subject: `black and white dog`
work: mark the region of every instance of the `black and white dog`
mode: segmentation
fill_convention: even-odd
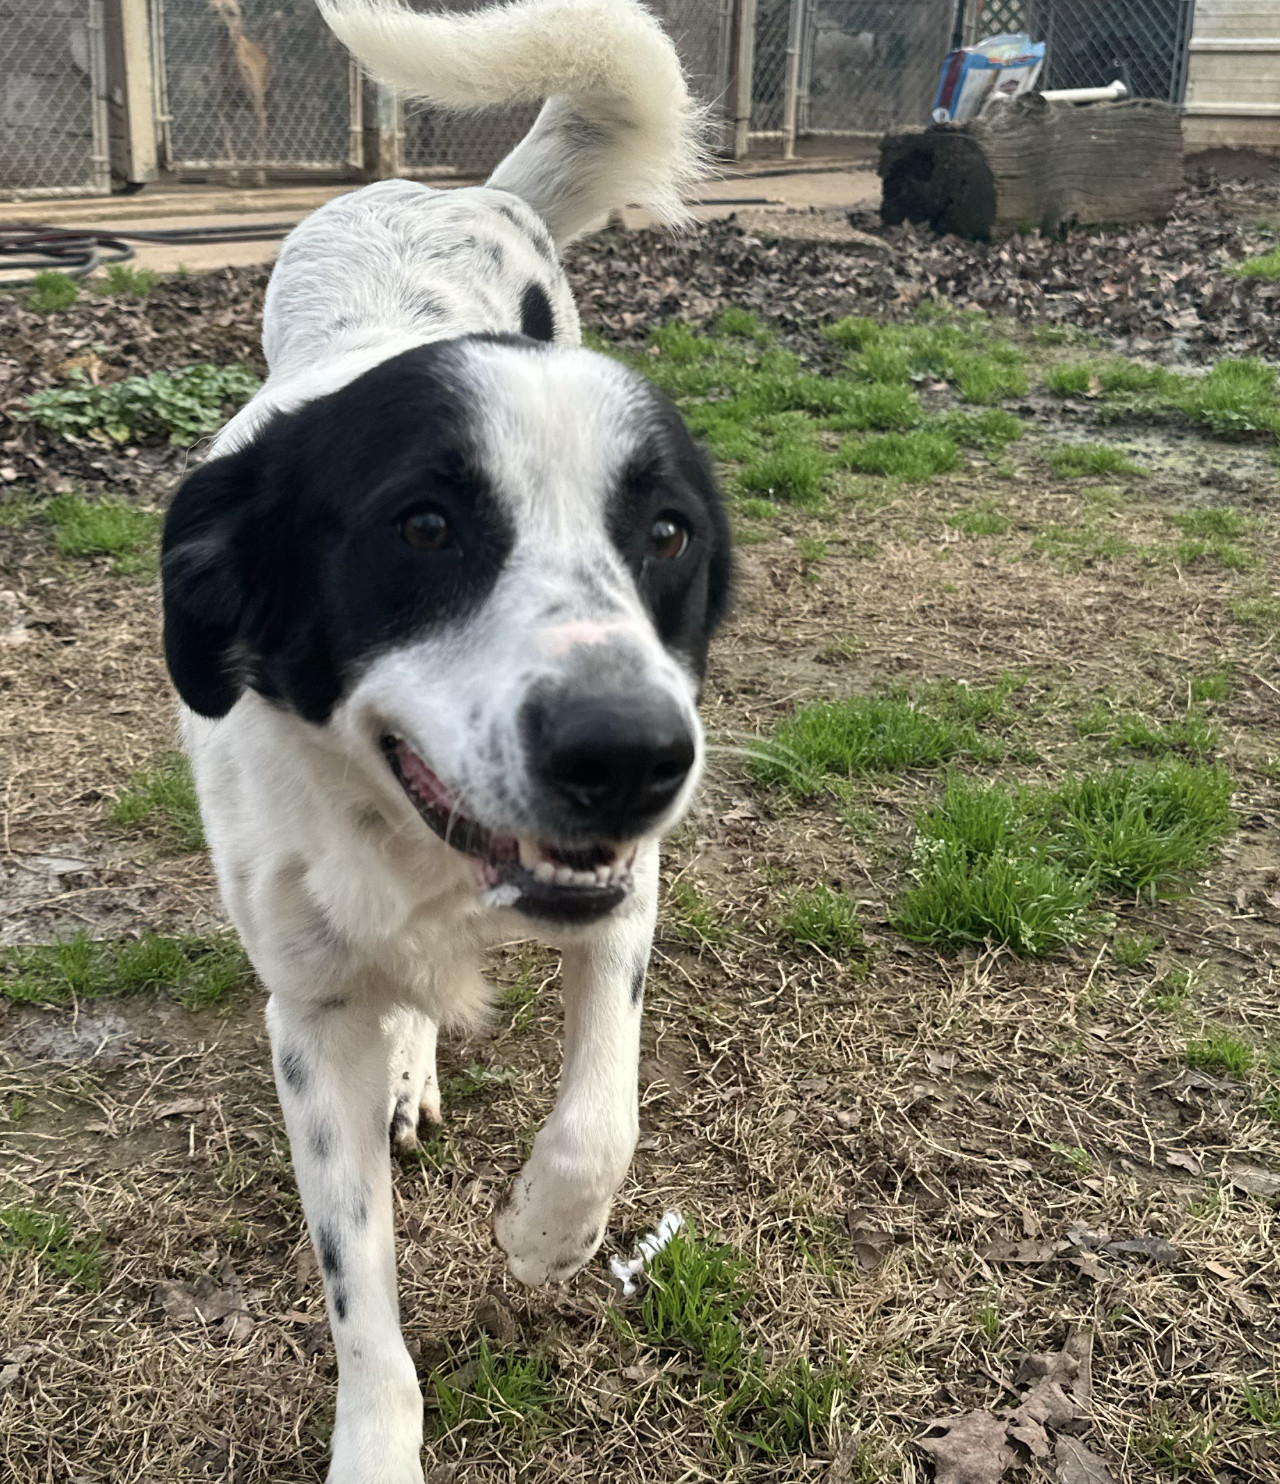
[[[527,0],[466,15],[423,15],[364,0],[323,3],[331,28],[376,76],[441,104],[465,106],[549,97],[533,129],[482,188],[441,192],[398,180],[358,190],[318,210],[286,240],[266,298],[264,340],[271,376],[176,494],[164,534],[165,646],[225,906],[266,986],[276,1078],[310,1231],[322,1266],[340,1372],[331,1484],[421,1484],[421,1395],[399,1328],[387,1139],[412,1144],[420,1114],[437,1119],[436,1026],[473,1020],[488,999],[477,965],[486,944],[530,935],[563,949],[566,1058],[557,1103],[495,1223],[513,1275],[529,1283],[570,1277],[595,1253],[637,1137],[637,1063],[642,991],[655,915],[659,839],[687,809],[704,757],[695,698],[730,581],[727,526],[708,466],[670,403],[636,374],[579,347],[579,321],[555,249],[624,203],[637,201],[671,222],[701,165],[701,121],[665,33],[636,0]]]

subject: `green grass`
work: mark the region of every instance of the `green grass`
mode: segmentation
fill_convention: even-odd
[[[198,364],[170,371],[163,370],[95,386],[81,370],[71,372],[64,386],[28,395],[14,415],[36,422],[48,432],[61,436],[104,439],[122,443],[165,438],[175,446],[188,446],[219,428],[227,414],[243,405],[261,386],[258,377],[247,367]]]
[[[1169,518],[1187,536],[1235,538],[1245,535],[1253,523],[1232,507],[1210,507],[1175,513]]]
[[[1143,932],[1118,935],[1111,941],[1111,958],[1118,966],[1129,969],[1138,969],[1147,965],[1160,945],[1160,940],[1153,935]]]
[[[988,1302],[978,1307],[975,1316],[980,1331],[988,1342],[994,1342],[998,1337],[1001,1325],[1001,1314],[998,1305],[992,1302]]]
[[[1005,788],[951,778],[939,807],[920,817],[911,868],[915,884],[904,893],[893,921],[899,933],[914,941],[952,946],[1000,942],[1029,957],[1041,956],[1080,939],[1086,930],[1085,908],[1094,893],[1050,857],[1028,819],[1020,798]]]
[[[1059,445],[1046,451],[1046,459],[1054,473],[1061,478],[1095,477],[1101,475],[1145,475],[1147,471],[1133,461],[1121,450],[1105,444],[1080,443]]]
[[[1076,526],[1048,525],[1032,540],[1032,551],[1053,561],[1064,571],[1079,571],[1100,561],[1111,561],[1130,554],[1134,547],[1127,538],[1115,532],[1101,530],[1091,521]]]
[[[1189,695],[1192,703],[1216,703],[1226,701],[1229,695],[1230,677],[1226,671],[1217,671],[1198,676],[1192,676],[1189,681]]]
[[[890,383],[870,382],[865,384],[857,383],[849,386],[839,409],[827,419],[827,426],[839,431],[904,431],[919,426],[924,417],[917,394],[908,386]]]
[[[724,1402],[717,1421],[717,1430],[726,1453],[743,1446],[772,1457],[791,1459],[819,1454],[829,1447],[833,1420],[853,1390],[853,1378],[846,1363],[839,1361],[824,1369],[816,1368],[803,1356],[770,1374],[760,1360],[726,1384]],[[876,1480],[882,1476],[875,1472],[862,1477]]]
[[[1260,360],[1222,360],[1203,377],[1185,377],[1177,402],[1178,407],[1193,422],[1220,436],[1262,433],[1280,434],[1280,397],[1277,390],[1277,373],[1274,367]]]
[[[59,944],[0,947],[0,997],[18,1002],[56,1004],[108,996],[163,991],[191,1010],[215,1004],[248,980],[250,970],[242,949],[232,936],[169,936],[147,933],[136,939],[93,940],[82,934]]]
[[[159,836],[169,845],[181,852],[197,851],[204,847],[205,839],[197,800],[188,762],[182,754],[174,752],[164,755],[154,767],[134,774],[113,806],[109,816],[112,824],[122,828],[144,827]]]
[[[159,512],[145,510],[117,501],[90,502],[77,493],[58,495],[46,505],[44,512],[54,528],[56,550],[65,555],[83,558],[105,556],[112,557],[111,571],[126,575],[153,571],[156,565],[162,517]]]
[[[96,1239],[78,1239],[69,1221],[63,1216],[21,1204],[0,1208],[0,1260],[16,1255],[29,1255],[35,1258],[42,1272],[69,1280],[82,1289],[95,1293],[101,1287],[103,1275],[100,1251]]]
[[[1235,1035],[1221,1029],[1212,1031],[1205,1036],[1188,1042],[1185,1052],[1186,1064],[1195,1069],[1222,1074],[1236,1080],[1244,1080],[1255,1065],[1255,1053],[1252,1047]]]
[[[861,921],[855,904],[848,896],[823,884],[811,891],[800,891],[791,898],[781,922],[782,930],[796,943],[813,946],[831,952],[863,954],[866,946]]]
[[[856,472],[915,482],[922,482],[959,468],[960,460],[956,443],[946,434],[922,429],[913,432],[852,436],[843,442],[838,457],[840,465]]]
[[[1209,561],[1231,570],[1238,571],[1248,570],[1256,565],[1256,560],[1248,550],[1222,537],[1184,538],[1173,545],[1172,555],[1179,566],[1186,567]]]
[[[901,384],[928,379],[947,380],[967,403],[986,405],[1026,394],[1028,387],[1024,352],[1000,338],[984,315],[968,314],[918,315],[915,323],[883,324],[867,318],[846,318],[823,327],[826,339],[849,352],[847,363],[850,373],[858,380]]]
[[[816,703],[803,707],[781,723],[771,740],[751,759],[750,767],[758,781],[781,785],[799,797],[809,796],[834,780],[848,780],[858,776],[932,766],[963,756],[983,760],[998,754],[999,749],[981,737],[970,720],[946,714],[945,704],[918,705],[905,698],[854,697],[843,700]]]
[[[772,332],[763,324],[755,314],[739,307],[729,307],[722,311],[715,324],[716,333],[723,337],[736,337],[750,340],[760,344],[769,344],[773,338]]]
[[[1181,1014],[1192,991],[1199,981],[1199,970],[1178,964],[1170,966],[1156,978],[1144,1003],[1161,1013],[1173,1015]]]
[[[1219,843],[1235,826],[1230,804],[1231,778],[1221,766],[1196,765],[1176,757],[1072,777],[1038,796],[1037,805],[1056,856],[1075,875],[1098,890],[1128,896],[1158,896],[1207,863]]]
[[[978,507],[972,507],[947,519],[947,524],[965,534],[979,536],[1002,535],[1009,529],[1011,522],[1009,518],[991,509]]]
[[[108,294],[131,297],[140,299],[147,297],[161,276],[154,270],[133,267],[123,263],[116,263],[107,266],[102,284],[102,291]]]
[[[739,1282],[748,1264],[729,1246],[708,1244],[687,1229],[678,1232],[648,1267],[635,1329],[646,1344],[660,1354],[690,1354],[712,1370],[722,1374],[739,1368],[743,1363],[745,1342],[738,1316],[745,1297]]]
[[[705,944],[711,944],[724,941],[728,935],[728,928],[695,884],[687,878],[680,878],[672,884],[667,893],[667,910],[679,935],[684,938]]]
[[[1249,627],[1259,629],[1268,633],[1272,637],[1280,637],[1280,598],[1262,597],[1254,597],[1239,600],[1231,604],[1232,614],[1236,621]]]
[[[804,509],[815,509],[824,504],[827,478],[831,467],[831,459],[817,444],[810,426],[805,422],[789,419],[776,426],[771,445],[767,450],[750,456],[736,478],[741,490],[755,497],[778,501]]]
[[[989,408],[977,413],[955,411],[944,413],[933,421],[932,426],[961,446],[977,449],[985,453],[996,454],[1003,452],[1009,444],[1023,437],[1025,430],[1023,423],[1014,415],[1000,408]]]
[[[42,270],[34,276],[29,302],[32,308],[41,312],[53,312],[68,309],[78,301],[79,288],[76,280],[66,274],[52,270]]]
[[[1266,253],[1233,265],[1230,271],[1237,277],[1255,277],[1269,279],[1280,279],[1280,244]]]
[[[1217,1438],[1216,1429],[1212,1421],[1196,1419],[1176,1422],[1166,1407],[1160,1406],[1147,1424],[1132,1437],[1134,1450],[1165,1477],[1198,1481],[1207,1481],[1217,1478],[1213,1460]]]
[[[1274,1389],[1263,1391],[1247,1385],[1244,1389],[1245,1408],[1250,1419],[1261,1426],[1273,1430],[1280,1430],[1280,1390]]]
[[[1110,744],[1113,749],[1122,749],[1154,756],[1163,756],[1170,753],[1184,753],[1199,757],[1211,756],[1217,749],[1221,740],[1219,730],[1198,711],[1189,711],[1184,717],[1160,725],[1137,713],[1125,713],[1116,718]]]
[[[431,1434],[438,1437],[462,1428],[515,1432],[526,1441],[550,1431],[556,1424],[557,1399],[548,1362],[541,1356],[520,1354],[510,1349],[493,1349],[481,1335],[474,1357],[449,1371],[439,1368],[432,1373],[428,1407]]]
[[[1093,380],[1092,367],[1087,363],[1056,366],[1047,371],[1044,377],[1045,384],[1054,394],[1063,397],[1083,395],[1090,390]]]
[[[914,941],[953,946],[969,943],[999,942],[1028,957],[1041,956],[1084,938],[1097,923],[1090,909],[1099,894],[1154,897],[1179,884],[1207,861],[1234,823],[1229,804],[1230,779],[1223,769],[1167,759],[1063,780],[1057,786],[1018,790],[951,777],[940,804],[919,817],[911,864],[912,886],[903,894],[893,921],[899,932]]]

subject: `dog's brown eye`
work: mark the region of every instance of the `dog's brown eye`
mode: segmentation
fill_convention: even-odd
[[[452,540],[452,533],[449,521],[442,511],[433,506],[413,511],[401,518],[399,529],[403,538],[413,550],[423,552],[438,552],[449,546]]]
[[[671,560],[679,558],[687,547],[690,537],[688,529],[681,518],[671,513],[665,513],[657,517],[650,528],[647,554],[653,560]]]

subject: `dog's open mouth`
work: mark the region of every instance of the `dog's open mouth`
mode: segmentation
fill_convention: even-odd
[[[556,846],[534,839],[496,834],[461,810],[444,783],[402,738],[387,733],[380,743],[391,769],[424,822],[449,846],[477,861],[482,885],[489,890],[492,904],[511,907],[531,915],[564,922],[586,922],[602,917],[619,905],[631,891],[635,846],[622,849],[604,842],[570,847]]]

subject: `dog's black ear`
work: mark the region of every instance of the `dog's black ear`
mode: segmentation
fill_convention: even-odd
[[[196,713],[213,719],[226,715],[244,690],[244,679],[237,672],[237,649],[246,606],[246,585],[242,559],[247,510],[257,488],[256,463],[252,448],[204,464],[181,484],[165,520],[161,567],[163,591],[165,656],[172,680],[183,701]]]

